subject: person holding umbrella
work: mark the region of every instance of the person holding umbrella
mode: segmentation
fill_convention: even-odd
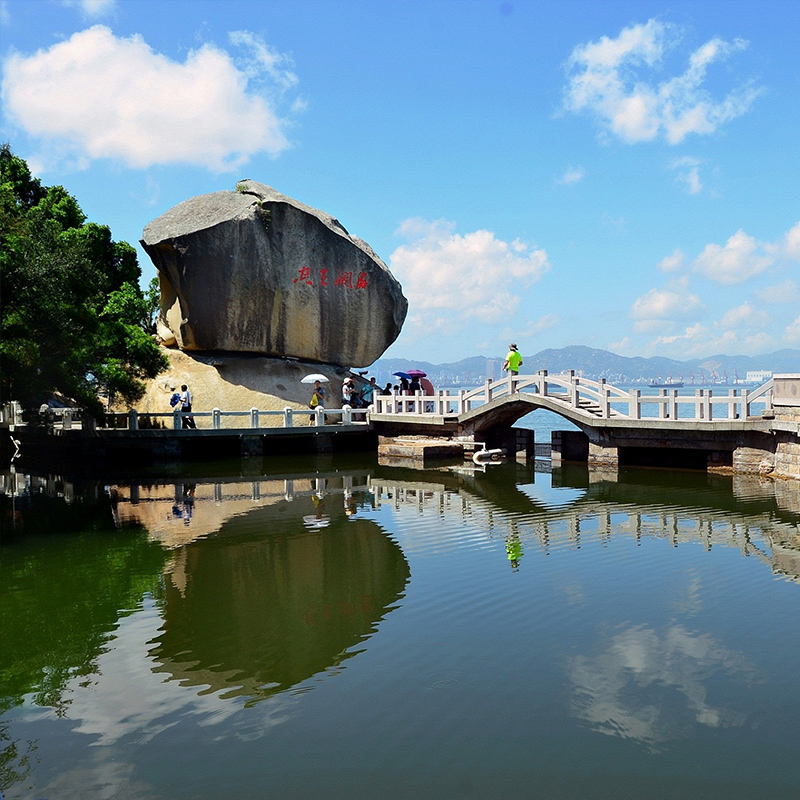
[[[316,380],[314,384],[314,389],[309,406],[315,413],[317,407],[320,406],[324,408],[325,402],[326,392],[320,381]],[[314,412],[310,415],[310,420],[313,424],[314,419]]]
[[[325,407],[326,391],[322,385],[323,382],[328,382],[328,378],[324,375],[320,373],[307,375],[301,379],[301,383],[305,384],[309,384],[313,383],[313,390],[311,399],[309,405],[313,412],[310,416],[310,420],[313,424],[317,406]]]
[[[427,373],[419,369],[412,369],[407,372],[411,379],[411,383],[409,387],[410,391],[414,396],[419,391],[425,394],[433,394],[433,386],[427,379]],[[432,411],[432,404],[426,402],[425,407],[426,412]]]
[[[409,384],[410,374],[400,371],[393,373],[393,374],[400,379],[400,393],[408,393],[409,389]]]

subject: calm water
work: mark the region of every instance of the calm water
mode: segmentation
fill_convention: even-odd
[[[578,468],[547,474],[530,465],[422,471],[382,467],[371,458],[267,459],[107,477],[100,483],[4,474],[0,598],[0,784],[8,798],[495,798],[797,798],[800,787],[800,492],[795,484],[641,469],[602,474]]]

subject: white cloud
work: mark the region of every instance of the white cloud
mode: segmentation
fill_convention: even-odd
[[[577,167],[568,167],[562,176],[556,180],[557,183],[567,185],[573,184],[581,181],[585,176],[585,170],[579,166]]]
[[[800,262],[800,220],[786,233],[783,244],[783,252],[784,256],[792,260]]]
[[[675,272],[681,269],[684,264],[685,256],[683,252],[680,248],[676,248],[673,253],[663,259],[658,263],[657,267],[664,272]]]
[[[111,13],[116,7],[116,0],[62,0],[62,5],[66,7],[75,7],[79,9],[84,17],[95,19]]]
[[[683,334],[661,336],[654,341],[651,349],[658,349],[659,345],[670,345],[670,353],[676,353],[675,345],[680,345],[682,355],[687,356],[706,355],[710,352],[723,352],[739,345],[739,338],[736,331],[732,330],[725,331],[720,335],[714,335],[710,329],[700,323],[685,327]]]
[[[289,69],[292,65],[291,59],[287,56],[279,53],[265,44],[260,38],[247,31],[234,31],[229,34],[229,39],[233,45],[250,48],[256,61],[246,69],[248,76],[257,79],[263,71],[276,84],[285,90],[294,87],[298,82],[298,77]]]
[[[605,635],[601,646],[590,656],[571,656],[567,661],[567,675],[572,693],[571,712],[594,732],[644,744],[652,752],[658,752],[663,743],[684,738],[688,719],[709,729],[743,726],[748,717],[734,706],[715,704],[710,689],[713,677],[725,672],[726,680],[744,690],[756,675],[756,671],[741,653],[728,649],[708,634],[697,634],[675,623],[661,630],[630,624],[617,628],[612,635]],[[666,693],[670,698],[670,703],[652,701]]]
[[[686,156],[675,160],[671,163],[671,168],[677,172],[677,179],[685,184],[689,194],[697,194],[702,190],[703,186],[699,176],[699,168],[701,161],[695,158]]]
[[[776,348],[777,344],[775,337],[771,334],[765,331],[757,331],[745,335],[741,337],[742,344],[741,348],[743,352],[747,353],[756,354],[767,352]]]
[[[800,316],[799,316],[789,324],[785,329],[784,338],[787,342],[791,343],[800,344]]]
[[[626,355],[630,354],[631,342],[630,337],[626,336],[616,342],[612,342],[607,345],[607,349],[620,355]]]
[[[670,320],[684,319],[695,315],[705,307],[699,297],[687,291],[681,286],[674,289],[652,289],[635,301],[631,309],[631,318],[641,321]]]
[[[800,285],[791,278],[788,278],[781,283],[768,286],[756,291],[757,296],[764,302],[771,305],[781,305],[791,303],[800,303]]]
[[[718,326],[725,330],[736,329],[740,329],[746,326],[750,327],[754,325],[761,326],[766,326],[769,321],[769,316],[762,310],[756,309],[749,301],[745,301],[744,303],[725,312],[719,321]]]
[[[397,248],[390,257],[390,268],[402,283],[413,313],[427,328],[437,324],[451,333],[467,324],[500,321],[515,311],[519,303],[520,290],[538,281],[550,267],[546,250],[529,248],[518,240],[510,243],[497,239],[491,231],[481,230],[462,235],[454,233],[455,223],[442,220],[431,222],[420,219],[408,219],[396,232],[409,242]]]
[[[102,158],[122,159],[130,167],[142,168],[157,164],[190,163],[221,171],[235,170],[258,151],[276,155],[289,146],[284,131],[286,123],[277,115],[276,102],[250,89],[260,75],[279,93],[296,83],[296,77],[285,68],[286,60],[251,35],[241,31],[232,35],[233,42],[254,52],[246,68],[239,68],[227,52],[209,44],[189,53],[183,64],[153,51],[140,35],[117,39],[107,27],[98,25],[73,35],[67,40],[29,56],[12,53],[3,63],[2,98],[6,113],[21,127],[63,155],[64,149],[80,161]]]
[[[734,90],[721,100],[715,101],[703,86],[708,66],[746,47],[748,43],[739,38],[729,43],[715,37],[690,54],[688,66],[683,74],[654,83],[648,82],[646,71],[659,68],[666,52],[676,47],[680,40],[679,30],[674,26],[652,19],[644,24],[636,24],[622,30],[616,40],[603,36],[599,41],[575,47],[568,61],[570,75],[563,106],[573,112],[590,111],[597,117],[605,130],[630,143],[653,140],[662,133],[669,144],[677,144],[690,134],[711,134],[723,125],[748,111],[759,91],[749,84]]]
[[[555,327],[561,322],[561,316],[552,313],[541,316],[537,319],[532,321],[520,331],[515,334],[518,338],[525,338]]]
[[[741,283],[761,273],[775,262],[775,246],[767,243],[760,243],[740,229],[723,246],[713,243],[708,244],[694,262],[694,269],[714,281],[727,285]]]
[[[8,0],[0,0],[0,25],[6,25],[10,24],[11,18],[8,4]]]
[[[99,19],[112,13],[117,7],[117,0],[61,0],[61,5],[67,8],[77,8],[86,19]]]
[[[680,334],[665,333],[651,341],[645,348],[648,355],[661,354],[676,358],[687,358],[698,357],[721,352],[735,352],[755,355],[775,349],[778,344],[776,337],[767,330],[759,329],[756,325],[768,325],[769,321],[763,313],[755,309],[751,312],[746,308],[738,307],[731,310],[711,326],[706,326],[699,322],[685,327]],[[789,329],[783,338],[791,344]],[[800,334],[800,325],[796,333]]]

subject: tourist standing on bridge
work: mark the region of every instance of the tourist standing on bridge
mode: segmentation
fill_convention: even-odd
[[[181,411],[185,414],[192,411],[192,398],[187,386],[185,384],[181,386],[180,403]],[[195,429],[196,425],[192,416],[182,416],[182,427],[188,429]]]
[[[519,369],[523,362],[521,355],[518,351],[517,346],[514,342],[509,345],[509,351],[503,366],[503,370],[506,370],[510,379],[510,392],[515,392],[514,379],[518,375]]]
[[[315,420],[315,416],[317,407],[320,406],[324,408],[326,395],[325,390],[319,380],[315,380],[314,384],[314,388],[309,405],[313,412],[310,416],[310,422],[313,424]]]

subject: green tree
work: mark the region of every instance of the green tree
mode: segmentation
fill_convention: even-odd
[[[0,396],[3,402],[16,398],[26,407],[34,407],[49,394],[58,392],[98,414],[102,407],[97,393],[104,390],[131,403],[143,395],[145,378],[153,378],[169,364],[149,334],[154,323],[152,285],[146,297],[138,285],[140,270],[134,248],[125,242],[114,242],[108,227],[87,221],[77,201],[61,186],[43,187],[39,179],[32,177],[25,161],[15,156],[7,143],[0,147]]]

